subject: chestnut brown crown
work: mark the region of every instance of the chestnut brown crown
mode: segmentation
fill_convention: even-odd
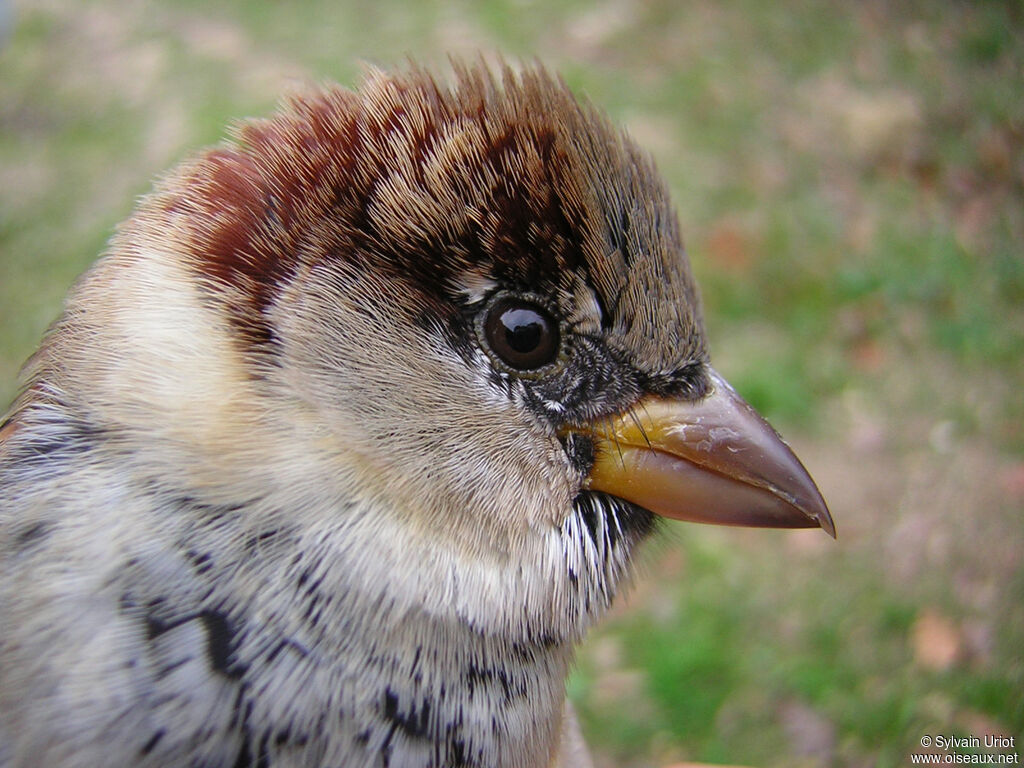
[[[430,318],[450,327],[459,306],[495,285],[545,296],[585,297],[595,305],[602,331],[625,363],[652,376],[667,376],[705,357],[699,300],[688,268],[675,213],[650,159],[592,107],[575,99],[564,84],[539,67],[516,73],[505,67],[498,78],[484,67],[456,65],[453,86],[443,86],[421,68],[391,75],[373,71],[358,93],[333,86],[292,96],[274,118],[242,123],[234,132],[236,142],[207,152],[174,176],[146,201],[140,219],[147,230],[181,232],[194,271],[223,301],[248,343],[272,346],[276,334],[265,313],[281,287],[308,265],[339,260],[365,266],[412,294]]]

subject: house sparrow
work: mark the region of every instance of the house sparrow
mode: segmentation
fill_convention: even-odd
[[[0,427],[0,766],[376,767],[585,765],[564,691],[575,645],[623,587],[635,548],[656,526],[656,516],[742,525],[834,528],[825,504],[805,469],[770,427],[710,368],[697,293],[669,198],[647,155],[539,66],[518,73],[456,63],[450,87],[415,66],[394,75],[372,71],[356,93],[332,86],[295,96],[269,120],[243,123],[230,142],[183,164],[159,183],[72,291],[63,313],[25,368],[24,387]]]

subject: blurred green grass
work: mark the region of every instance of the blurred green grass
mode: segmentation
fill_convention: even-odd
[[[1020,2],[723,2],[535,0],[418,2],[198,2],[25,0],[16,6],[14,32],[0,50],[0,400],[13,397],[17,369],[59,311],[62,296],[158,174],[197,148],[219,140],[231,119],[268,112],[290,84],[328,79],[357,83],[361,61],[397,66],[410,56],[443,68],[447,54],[540,58],[616,119],[655,155],[674,192],[704,296],[716,366],[792,439],[833,506],[841,537],[836,545],[794,534],[675,527],[651,556],[636,591],[584,648],[570,687],[601,765],[653,766],[689,758],[749,765],[903,766],[925,732],[1024,734],[1024,572],[1021,565],[1024,484],[1024,15]]]

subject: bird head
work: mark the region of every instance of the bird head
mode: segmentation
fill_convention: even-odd
[[[190,160],[160,182],[72,295],[65,315],[32,366],[31,380],[60,400],[73,390],[88,422],[114,436],[132,470],[207,509],[245,508],[243,527],[294,529],[344,589],[364,589],[380,601],[494,632],[557,641],[577,639],[617,591],[636,545],[651,531],[658,516],[737,525],[834,528],[821,494],[789,448],[710,366],[699,299],[670,199],[649,158],[597,111],[540,68],[494,75],[483,67],[456,65],[451,86],[416,68],[394,74],[372,71],[357,92],[329,86],[293,96],[271,119],[242,123],[232,141]]]

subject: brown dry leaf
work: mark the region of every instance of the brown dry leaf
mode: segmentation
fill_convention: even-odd
[[[912,630],[912,639],[915,662],[926,668],[936,670],[945,670],[952,666],[960,654],[962,643],[961,633],[949,618],[932,609],[926,609],[917,619]]]
[[[737,227],[730,223],[720,222],[714,226],[706,244],[706,248],[710,261],[723,270],[732,274],[741,275],[748,272],[751,265],[754,249],[749,238]]]
[[[877,373],[884,369],[889,360],[885,348],[877,339],[866,338],[856,341],[849,352],[849,358],[857,370],[865,374]]]

